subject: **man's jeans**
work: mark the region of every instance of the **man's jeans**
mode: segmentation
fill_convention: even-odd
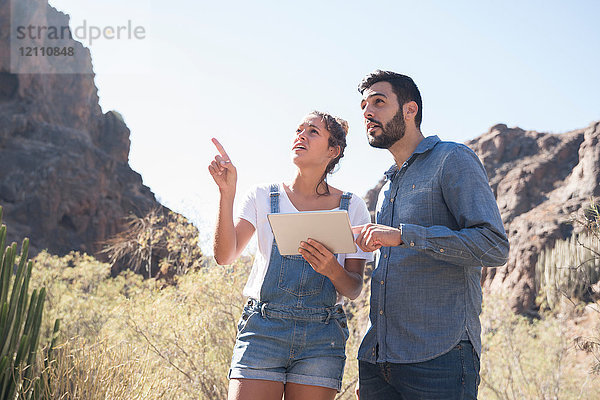
[[[394,399],[408,400],[427,399],[448,400],[477,399],[477,389],[480,381],[479,374],[480,363],[477,355],[469,341],[462,341],[449,352],[432,360],[413,364],[380,363],[376,365],[359,360],[359,382],[360,400],[390,400]]]

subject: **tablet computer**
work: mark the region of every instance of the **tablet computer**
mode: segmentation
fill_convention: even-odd
[[[352,232],[347,210],[336,210],[334,211],[309,211],[294,213],[273,213],[267,215],[272,230],[281,255],[299,255],[298,249],[301,241],[306,241],[309,237],[318,241],[335,254],[342,253],[355,253],[357,250]]]

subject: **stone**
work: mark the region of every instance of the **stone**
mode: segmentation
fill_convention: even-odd
[[[83,74],[14,74],[10,72],[9,31],[3,28],[0,32],[0,204],[4,209],[3,222],[8,225],[8,240],[21,242],[24,237],[29,237],[31,245],[30,256],[47,248],[51,253],[61,255],[76,250],[90,253],[102,258],[99,253],[105,240],[122,230],[124,218],[132,213],[141,216],[160,205],[151,190],[143,184],[141,176],[130,168],[128,161],[130,142],[130,132],[120,115],[114,111],[103,113],[100,106],[89,52],[81,43],[71,40],[70,44],[83,54],[77,67],[88,72]],[[69,17],[48,5],[47,0],[20,0],[26,3],[34,24],[41,24],[49,20],[56,26],[68,26]],[[9,0],[0,0],[0,27],[10,26]]]
[[[592,123],[588,127],[560,134],[543,133],[508,127],[504,124],[495,125],[486,133],[465,143],[479,156],[487,172],[490,184],[496,198],[511,247],[507,266],[483,269],[482,285],[485,292],[508,292],[512,308],[517,312],[530,315],[537,315],[536,298],[535,266],[539,255],[544,248],[553,247],[556,240],[568,238],[578,227],[572,224],[573,216],[593,201],[598,202],[600,195],[600,121]],[[378,194],[385,181],[381,180],[365,195],[365,200],[373,216]]]

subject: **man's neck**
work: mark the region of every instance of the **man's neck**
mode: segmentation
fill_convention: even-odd
[[[396,163],[397,167],[400,169],[404,163],[407,161],[424,137],[419,129],[410,130],[408,128],[403,138],[399,140],[395,143],[388,149],[392,154]]]

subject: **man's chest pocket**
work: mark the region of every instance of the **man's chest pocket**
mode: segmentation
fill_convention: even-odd
[[[400,223],[404,223],[417,224],[423,226],[429,226],[433,225],[433,214],[432,210],[435,199],[435,193],[430,182],[426,181],[410,181],[401,187],[394,205],[394,212],[398,215]]]

